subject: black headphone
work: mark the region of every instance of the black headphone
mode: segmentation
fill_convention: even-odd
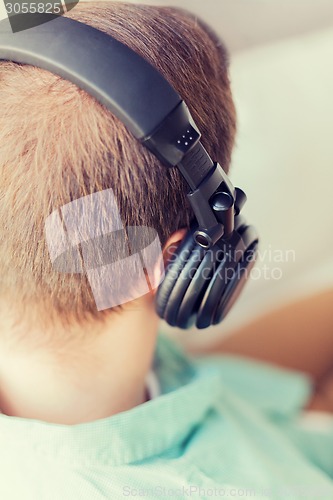
[[[255,261],[258,243],[257,231],[246,224],[240,213],[246,199],[244,192],[234,187],[219,163],[214,163],[200,142],[201,136],[183,100],[157,70],[134,51],[101,31],[69,18],[47,14],[25,14],[11,17],[0,23],[0,59],[36,66],[50,71],[72,82],[86,91],[104,105],[122,121],[136,138],[152,152],[168,168],[177,167],[189,186],[188,199],[196,219],[166,266],[165,277],[158,289],[156,299],[156,312],[171,325],[186,329],[193,324],[200,329],[220,322],[226,315],[238,296]],[[13,33],[12,26],[15,19],[18,26],[32,26],[24,31]]]

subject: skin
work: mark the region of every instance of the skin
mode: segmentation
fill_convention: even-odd
[[[89,342],[67,345],[55,350],[45,345],[35,346],[6,341],[10,336],[11,323],[5,314],[1,314],[1,328],[7,335],[2,335],[0,341],[0,410],[7,415],[42,420],[48,422],[71,425],[108,417],[146,402],[145,379],[153,360],[159,321],[154,310],[154,290],[143,297],[127,305],[120,314],[111,314],[107,322],[95,328],[90,327]],[[333,320],[331,307],[333,295],[331,291],[312,298],[296,303],[262,317],[234,335],[207,349],[202,354],[231,353],[255,358],[285,367],[306,372],[312,376],[316,383],[316,390],[309,404],[310,408],[333,412]],[[184,231],[178,231],[168,241],[164,250],[164,257],[168,258],[171,249],[183,237]],[[51,332],[27,331],[26,335],[46,337]]]
[[[108,319],[103,325],[89,326],[89,342],[68,344],[56,349],[44,344],[35,345],[22,342],[19,344],[9,341],[12,325],[4,307],[1,315],[0,358],[0,410],[7,415],[42,420],[48,422],[71,425],[104,418],[129,409],[146,401],[145,378],[151,366],[156,343],[159,319],[154,311],[154,300],[155,290],[126,305],[121,313],[111,313]],[[177,231],[168,241],[164,249],[164,259],[169,258],[170,247],[174,248],[183,236],[184,231]],[[30,330],[27,324],[23,334],[28,338],[48,338],[50,331]],[[78,338],[82,338],[82,332],[76,331]],[[61,332],[62,339],[66,332]]]
[[[151,364],[155,345],[158,321],[151,306],[152,302],[146,295],[136,305],[129,306],[123,314],[112,314],[109,319],[99,331],[91,331],[91,339],[88,344],[72,346],[75,351],[64,351],[63,357],[47,348],[26,349],[22,346],[18,349],[0,344],[0,409],[7,415],[36,419],[61,424],[75,424],[107,417],[129,409],[146,401],[145,376]]]
[[[333,290],[327,290],[315,296],[311,296],[287,305],[266,314],[218,342],[206,347],[204,351],[198,352],[193,351],[193,354],[233,354],[257,359],[290,369],[307,373],[314,381],[314,392],[311,400],[308,404],[308,408],[333,413]]]

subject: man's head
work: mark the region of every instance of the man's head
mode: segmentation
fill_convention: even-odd
[[[67,81],[40,69],[8,63],[0,63],[0,102],[2,111],[0,119],[0,151],[2,204],[0,210],[0,268],[2,276],[1,298],[31,321],[58,322],[95,320],[104,318],[111,311],[98,312],[88,280],[84,274],[69,275],[60,273],[52,268],[45,237],[44,225],[48,215],[62,206],[88,195],[111,188],[115,194],[124,226],[148,226],[156,230],[163,245],[179,228],[188,227],[192,214],[186,199],[187,188],[176,169],[167,169],[147,150],[134,139],[122,124],[107,110],[86,93]],[[235,130],[235,113],[231,95],[227,71],[227,55],[220,43],[194,18],[178,10],[116,3],[88,3],[77,6],[68,16],[91,25],[113,36],[136,51],[161,71],[186,102],[202,134],[202,142],[211,156],[228,171]]]

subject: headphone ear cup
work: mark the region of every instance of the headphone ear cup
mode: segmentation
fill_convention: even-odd
[[[245,284],[249,272],[255,264],[258,242],[257,234],[253,226],[247,226],[245,225],[238,229],[238,243],[233,246],[232,251],[232,255],[236,256],[236,259],[231,258],[228,252],[225,253],[225,257],[218,267],[207,289],[198,312],[196,324],[197,328],[202,329],[214,324],[220,323],[227,314],[239,296]]]
[[[193,249],[196,243],[192,235],[192,231],[188,231],[176,250],[172,255],[170,259],[166,265],[164,278],[157,291],[155,301],[155,306],[157,314],[163,319],[165,319],[165,311],[170,297],[178,278],[190,256]]]
[[[238,279],[232,279],[228,285],[215,311],[213,322],[214,325],[220,323],[228,313],[232,307],[242,291],[248,277],[248,275],[255,263],[255,257],[257,250],[258,242],[255,242],[251,247],[247,249],[242,260],[238,264],[235,274]]]
[[[170,326],[179,326],[178,321],[179,309],[188,290],[188,288],[195,280],[202,261],[207,251],[207,250],[196,244],[194,245],[187,261],[183,263],[183,268],[180,273],[169,296],[169,298],[165,309],[164,318]]]
[[[258,240],[251,243],[247,248],[242,259],[238,264],[235,274],[238,278],[232,280],[228,285],[226,290],[219,303],[215,311],[213,323],[215,325],[221,322],[229,312],[241,293],[252,269],[256,261],[258,246]],[[252,226],[246,227],[247,237],[252,230]]]
[[[189,328],[194,322],[197,328],[202,329],[218,323],[224,318],[239,295],[246,281],[247,271],[253,266],[258,242],[257,234],[254,228],[246,225],[242,219],[238,219],[237,227],[231,239],[225,240],[221,239],[212,249],[205,249],[196,243],[193,235],[197,227],[192,227],[169,260],[166,267],[164,280],[159,286],[156,296],[156,311],[169,325],[181,328]]]
[[[177,318],[177,326],[184,329],[188,328],[194,324],[196,319],[197,313],[207,288],[208,287],[215,268],[217,259],[216,250],[210,248],[204,256],[193,278],[189,284],[180,305]]]
[[[238,265],[238,261],[230,262],[228,254],[225,254],[223,259],[216,269],[211,279],[201,303],[198,311],[196,323],[197,328],[201,329],[206,328],[212,325],[217,307],[218,305],[225,295],[226,290],[234,272]]]

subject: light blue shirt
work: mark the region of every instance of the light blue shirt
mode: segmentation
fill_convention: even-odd
[[[135,498],[202,499],[220,498],[291,499],[333,499],[333,418],[323,430],[308,429],[299,422],[299,415],[311,392],[311,382],[305,375],[231,356],[219,356],[198,361],[191,360],[165,336],[160,334],[153,367],[159,379],[161,396],[129,410],[105,419],[71,426],[51,424],[35,420],[0,415],[0,500],[82,500]]]

